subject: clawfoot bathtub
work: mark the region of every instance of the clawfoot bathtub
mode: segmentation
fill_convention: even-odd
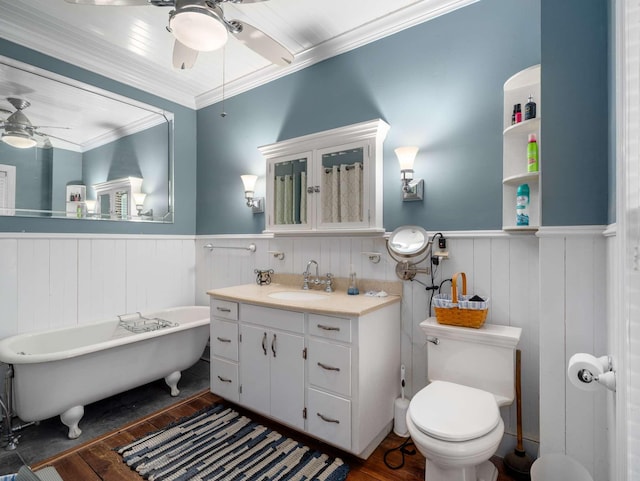
[[[69,427],[69,438],[77,438],[82,433],[78,425],[84,413],[84,406],[91,403],[164,377],[173,397],[179,394],[177,386],[182,371],[196,363],[204,351],[209,336],[209,306],[186,306],[144,314],[143,319],[162,320],[165,326],[146,332],[139,328],[147,321],[130,323],[125,327],[119,318],[91,324],[18,335],[0,340],[0,361],[13,367],[13,404],[15,413],[24,422],[39,421],[59,414],[63,423]]]

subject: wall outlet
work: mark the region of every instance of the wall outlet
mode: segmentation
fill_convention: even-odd
[[[446,249],[446,238],[443,237],[439,237],[438,240],[438,248],[441,250]]]

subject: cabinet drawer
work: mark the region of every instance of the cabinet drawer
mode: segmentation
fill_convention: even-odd
[[[308,330],[311,335],[344,342],[351,342],[351,320],[347,318],[341,318],[315,314],[309,314],[308,321],[309,326]]]
[[[212,298],[210,307],[212,317],[216,317],[221,318],[232,320],[238,320],[238,303],[232,301],[228,301],[214,298]]]
[[[308,432],[313,436],[324,440],[336,446],[349,450],[351,449],[351,408],[350,401],[336,396],[309,388],[308,393],[307,420]]]
[[[240,317],[243,322],[255,323],[265,327],[279,329],[299,333],[304,333],[304,313],[264,307],[247,304],[241,304],[240,311]]]
[[[238,364],[213,358],[211,361],[211,392],[220,396],[230,401],[239,402]]]
[[[310,384],[342,395],[351,396],[351,348],[314,339],[310,339],[308,346],[308,374]]]
[[[233,322],[225,321],[214,318],[211,322],[211,330],[210,343],[211,351],[214,356],[223,357],[233,361],[238,361],[238,324]]]

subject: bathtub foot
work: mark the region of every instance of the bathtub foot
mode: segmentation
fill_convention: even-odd
[[[66,411],[60,415],[61,422],[65,425],[69,427],[69,431],[68,435],[69,439],[75,439],[79,437],[82,432],[78,425],[79,421],[80,421],[84,414],[84,406],[74,406]]]
[[[177,387],[177,385],[181,377],[181,371],[175,371],[170,374],[164,378],[166,384],[170,387],[171,391],[171,396],[175,397],[179,395],[180,391]]]

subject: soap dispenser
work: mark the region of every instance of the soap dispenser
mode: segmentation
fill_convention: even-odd
[[[347,292],[348,295],[358,295],[359,293],[358,286],[357,288],[356,273],[352,270],[352,271],[350,275],[350,281],[349,286]]]

